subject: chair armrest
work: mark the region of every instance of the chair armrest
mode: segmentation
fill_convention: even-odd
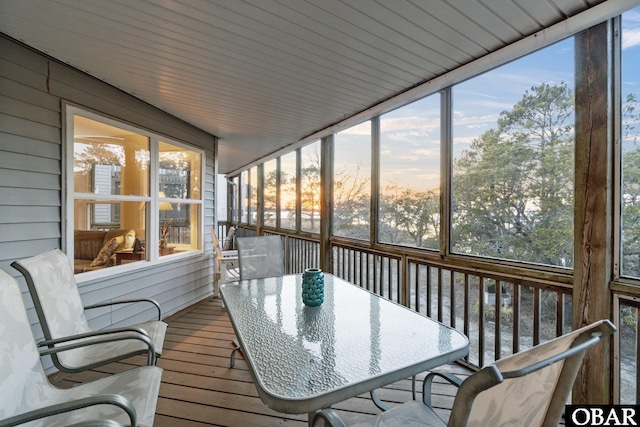
[[[342,421],[334,410],[330,408],[326,408],[316,412],[313,416],[312,423],[311,421],[311,426],[315,426],[318,419],[322,419],[325,426],[336,427],[346,427],[346,424]]]
[[[48,406],[14,416],[0,421],[0,427],[11,427],[42,418],[97,405],[104,405],[104,404],[117,406],[123,409],[129,416],[132,426],[137,425],[137,416],[135,408],[131,402],[122,396],[113,394],[106,395],[92,396],[68,402]],[[80,425],[93,425],[95,424],[80,423]]]
[[[88,420],[90,421],[85,421],[66,426],[67,427],[126,427],[121,424],[113,420]]]
[[[37,346],[52,346],[52,345],[85,338],[89,338],[97,336],[117,334],[125,332],[130,332],[148,337],[147,333],[142,328],[134,327],[120,327],[122,328],[117,328],[101,330],[67,336],[49,340],[45,340],[37,342]]]
[[[40,355],[47,355],[95,344],[99,344],[108,342],[135,339],[142,341],[148,346],[147,354],[148,354],[147,366],[154,366],[156,359],[155,345],[142,329],[138,328],[125,328],[97,331],[69,336],[51,340],[42,341],[37,343],[38,347],[48,346],[49,348],[40,351]],[[59,344],[80,339],[80,341],[65,345],[53,347],[54,344]]]
[[[463,380],[456,376],[452,374],[443,372],[430,372],[425,378],[423,382],[423,403],[429,407],[431,407],[431,389],[434,377],[440,377],[444,379],[451,384],[458,387],[462,384]]]
[[[96,308],[120,304],[124,304],[141,302],[145,302],[153,304],[157,308],[158,312],[158,320],[162,320],[161,309],[159,303],[152,299],[143,298],[139,299],[133,299],[119,300],[108,302],[94,304],[84,307],[85,310]]]

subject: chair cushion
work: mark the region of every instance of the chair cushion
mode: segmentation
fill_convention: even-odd
[[[120,244],[117,249],[118,251],[123,250],[133,250],[135,242],[136,237],[135,232],[134,230],[130,230],[124,235],[124,239],[123,243]]]
[[[95,258],[90,265],[92,267],[106,265],[109,261],[111,257],[115,252],[119,245],[123,244],[125,241],[125,236],[118,236],[112,238],[103,246],[98,254]]]
[[[425,427],[445,427],[446,425],[436,414],[431,408],[418,401],[410,401],[384,412],[364,422],[353,425],[350,427]]]

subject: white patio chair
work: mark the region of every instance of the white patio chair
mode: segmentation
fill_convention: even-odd
[[[152,426],[154,419],[162,372],[160,368],[153,366],[139,367],[67,389],[58,388],[50,384],[43,369],[17,282],[5,272],[0,269],[0,427],[7,427],[24,424],[31,427],[80,426]],[[102,340],[103,337],[95,337],[83,342],[66,343],[51,349],[45,349],[42,353],[51,354],[84,345],[89,342]],[[135,334],[134,332],[126,332],[120,335]]]
[[[413,400],[389,410],[365,422],[354,425],[360,427],[373,426],[380,427],[401,426],[405,427],[420,426],[447,426],[454,427],[471,425],[478,426],[558,426],[586,350],[617,330],[609,320],[602,320],[542,344],[500,360],[480,370],[463,381],[451,374],[433,372],[427,375],[423,384],[423,402]],[[453,405],[449,422],[445,423],[431,407],[431,385],[435,377],[440,377],[459,387]],[[346,426],[332,409],[319,411],[314,418],[313,425],[320,418],[333,427]]]
[[[236,241],[238,252],[240,276],[240,280],[254,279],[281,276],[285,274],[284,259],[284,250],[281,236],[272,235],[269,236],[238,237]]]
[[[130,339],[105,342],[51,355],[54,365],[60,370],[66,372],[78,372],[89,369],[140,354],[154,354],[153,359],[161,354],[167,324],[161,321],[161,310],[158,303],[149,299],[131,299],[114,301],[83,307],[70,261],[62,251],[58,249],[10,264],[24,275],[46,340],[37,345],[52,347],[60,340],[68,341],[70,337],[81,339],[97,335],[112,336],[125,331],[138,333],[127,335]],[[123,328],[116,328],[93,331],[89,326],[85,313],[86,309],[132,303],[141,303],[152,304],[158,313],[158,319]]]
[[[238,271],[238,250],[222,250],[215,230],[211,228],[210,232],[212,239],[212,245],[214,253],[214,273],[215,295],[219,296],[219,286],[225,283],[232,278],[237,280],[239,276]]]
[[[245,280],[281,276],[285,274],[284,259],[284,250],[281,236],[272,235],[267,236],[237,237],[236,242],[238,249],[239,271],[240,280]],[[230,367],[234,367],[235,363],[235,356],[237,351],[241,350],[237,339],[233,339],[234,346],[230,358]]]

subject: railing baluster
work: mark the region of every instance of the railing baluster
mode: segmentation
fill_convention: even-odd
[[[397,278],[397,284],[398,294],[402,297],[398,300],[404,305],[408,305],[408,294],[407,290],[406,271],[407,264],[405,259],[396,259],[395,262],[397,266],[396,276]]]
[[[464,293],[463,297],[464,303],[464,322],[463,329],[464,333],[468,338],[470,331],[470,317],[469,313],[470,309],[470,289],[469,274],[464,272]],[[469,362],[469,355],[464,358]]]
[[[533,346],[539,345],[540,341],[540,333],[541,311],[540,302],[541,290],[534,288],[533,291],[533,315],[534,319],[533,330]]]
[[[392,277],[392,273],[393,274],[392,270],[392,266],[390,258],[386,257],[383,258],[385,259],[387,266],[387,284],[389,299],[393,301]]]
[[[494,340],[494,360],[499,360],[501,357],[501,320],[502,298],[502,284],[500,280],[495,280],[495,299],[494,303],[495,307]]]
[[[556,336],[558,337],[563,334],[563,311],[564,313],[563,304],[563,294],[559,292],[556,292]]]
[[[431,281],[431,266],[427,265],[426,268],[426,308],[427,306],[426,314],[428,317],[432,317],[432,311],[431,306],[432,302]]]
[[[521,285],[514,283],[513,288],[512,308],[513,316],[513,352],[514,354],[520,351],[520,295]]]
[[[437,317],[439,322],[442,322],[443,318],[443,306],[442,302],[443,298],[443,286],[442,282],[443,278],[442,274],[442,270],[440,267],[438,270],[437,293],[437,297],[438,301],[437,300],[438,317]]]
[[[413,282],[414,298],[415,311],[419,313],[421,308],[420,301],[419,278],[419,271],[422,265],[416,264],[409,264],[409,273],[411,278],[411,272],[415,270],[415,276],[413,276],[414,280]]]
[[[478,340],[478,366],[484,366],[484,362],[485,326],[485,313],[484,294],[485,290],[484,277],[480,276],[479,277],[479,326],[478,331],[479,335]]]
[[[450,270],[450,322],[450,326],[454,328],[456,327],[456,309],[455,286],[455,272],[452,270]]]
[[[371,291],[375,288],[375,283],[374,270],[372,269],[372,265],[375,265],[374,259],[372,254],[368,253],[367,253],[365,257],[366,265],[367,285],[367,289]]]

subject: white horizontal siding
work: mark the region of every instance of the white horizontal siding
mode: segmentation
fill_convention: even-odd
[[[204,208],[213,211],[214,168],[213,163],[214,137],[115,88],[69,67],[51,60],[6,38],[0,37],[0,267],[19,280],[36,339],[43,337],[23,279],[16,270],[10,267],[11,262],[57,248],[64,248],[64,223],[63,176],[62,107],[68,102],[205,150],[206,165],[203,183],[205,197]],[[206,246],[203,254],[145,265],[140,269],[100,279],[85,281],[79,276],[79,288],[84,304],[89,304],[123,298],[154,298],[161,304],[165,317],[213,294],[211,253]],[[154,317],[154,307],[124,305],[113,308],[101,308],[88,313],[91,325],[98,328],[142,322]],[[204,234],[213,226],[213,214],[205,213]]]

